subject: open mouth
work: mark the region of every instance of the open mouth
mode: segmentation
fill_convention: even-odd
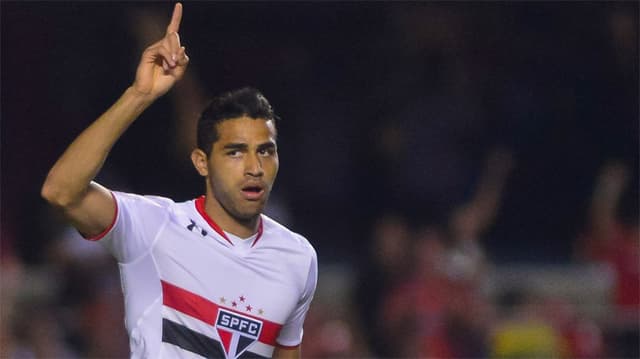
[[[259,186],[246,186],[242,188],[242,192],[244,195],[246,199],[252,200],[256,200],[260,198],[264,192],[263,188]]]

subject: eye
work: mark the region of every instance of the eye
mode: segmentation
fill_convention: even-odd
[[[259,155],[265,157],[272,156],[275,152],[275,148],[262,148],[264,149],[259,149],[258,152]]]
[[[233,150],[226,152],[226,154],[229,157],[236,158],[241,156],[242,155],[241,151],[237,150]]]

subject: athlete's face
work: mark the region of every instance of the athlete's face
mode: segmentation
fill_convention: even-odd
[[[218,139],[213,145],[207,160],[207,177],[209,189],[216,201],[225,212],[236,220],[245,221],[254,218],[261,213],[266,204],[278,171],[279,163],[276,144],[276,131],[273,121],[241,117],[222,121],[217,125]]]

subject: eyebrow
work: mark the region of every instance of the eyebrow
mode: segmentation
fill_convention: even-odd
[[[243,143],[230,143],[223,146],[223,149],[228,150],[246,150],[248,147],[248,145]]]
[[[260,150],[268,149],[272,149],[276,148],[276,144],[274,142],[270,141],[268,142],[263,143],[259,145],[258,145],[257,149]]]
[[[249,146],[245,143],[228,143],[223,146],[224,151],[225,150],[247,150]],[[269,141],[258,145],[257,148],[259,150],[267,149],[276,148],[276,144],[271,141]]]

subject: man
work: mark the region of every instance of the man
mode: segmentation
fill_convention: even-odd
[[[138,66],[134,83],[110,108],[77,137],[51,169],[42,189],[42,195],[51,204],[61,209],[71,223],[88,239],[100,241],[119,261],[126,311],[125,323],[130,337],[131,356],[136,358],[183,357],[260,357],[299,358],[303,322],[315,290],[317,275],[316,252],[306,240],[262,214],[278,170],[275,117],[267,99],[254,89],[243,89],[215,98],[203,113],[198,126],[198,145],[191,157],[197,172],[205,178],[206,194],[197,199],[177,204],[167,198],[112,192],[92,181],[100,169],[112,146],[132,122],[159,97],[166,93],[183,75],[189,61],[178,35],[183,6],[177,3],[165,37],[145,50]]]

